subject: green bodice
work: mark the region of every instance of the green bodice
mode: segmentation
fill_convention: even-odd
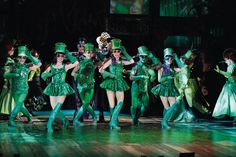
[[[138,87],[138,90],[141,91],[146,92],[148,90],[149,80],[150,79],[136,79],[138,80],[134,80],[132,84]],[[142,76],[140,75],[148,76],[149,78],[148,68],[144,65],[139,64],[135,67],[137,71],[136,72],[135,76]]]
[[[123,73],[123,67],[122,63],[119,63],[115,64],[111,64],[109,67],[110,73],[111,73],[117,76],[117,79],[123,78],[122,71]]]
[[[235,75],[236,77],[236,64],[232,64],[227,67],[227,72],[232,74],[232,76],[235,76],[233,77],[229,77],[228,80],[230,82],[236,82]]]
[[[63,67],[59,69],[55,68],[51,65],[50,68],[51,72],[56,74],[52,76],[52,80],[51,83],[60,83],[65,82],[66,77],[66,73],[65,66],[64,64]]]
[[[23,64],[17,63],[13,66],[13,68],[12,72],[15,73],[20,74],[20,76],[18,77],[13,77],[12,82],[13,86],[12,89],[13,87],[13,92],[27,92],[29,87],[28,84],[28,77],[29,69],[27,64]]]

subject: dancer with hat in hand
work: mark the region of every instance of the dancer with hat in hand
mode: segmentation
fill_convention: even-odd
[[[73,68],[78,65],[79,62],[77,61],[76,57],[72,56],[66,48],[66,44],[62,42],[59,42],[55,44],[55,55],[54,62],[43,72],[41,76],[43,80],[45,80],[50,77],[51,77],[51,81],[44,90],[44,94],[48,95],[50,99],[50,103],[53,110],[52,111],[49,118],[47,125],[47,129],[48,133],[52,133],[53,131],[53,123],[57,115],[58,116],[59,116],[63,123],[64,128],[68,126],[69,122],[64,115],[60,110],[65,100],[66,96],[74,93],[73,89],[69,84],[65,82],[66,76],[68,70]],[[65,58],[66,56],[71,63],[69,64],[64,64],[63,62]]]
[[[29,123],[32,123],[32,116],[24,105],[24,102],[27,96],[29,87],[28,82],[28,75],[30,70],[33,70],[41,66],[41,62],[35,57],[32,56],[27,47],[28,46],[19,46],[18,49],[18,62],[14,63],[11,71],[4,76],[7,78],[12,78],[12,94],[15,102],[15,106],[12,112],[11,112],[9,120],[8,125],[11,126],[15,127],[16,125],[14,121],[14,120],[19,112],[22,112],[27,118]],[[29,66],[26,62],[25,64],[27,58],[31,60],[33,64],[33,66]]]
[[[110,122],[109,124],[111,129],[121,129],[118,125],[118,117],[123,105],[124,99],[124,91],[128,90],[129,88],[128,84],[127,84],[123,78],[123,73],[122,75],[123,69],[123,65],[129,65],[134,63],[134,61],[130,55],[126,52],[125,48],[121,44],[121,40],[119,39],[111,39],[112,47],[111,57],[99,70],[102,74],[105,80],[100,84],[101,88],[107,89],[106,90],[110,109],[111,117]],[[123,54],[127,60],[122,60],[121,58],[121,54]],[[115,107],[115,99],[117,99],[117,104]],[[109,71],[105,70],[109,67]]]

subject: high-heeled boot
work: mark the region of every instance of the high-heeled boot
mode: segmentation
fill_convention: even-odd
[[[172,116],[177,112],[178,108],[178,106],[179,106],[181,102],[180,100],[176,100],[176,102],[170,107],[169,108],[164,115],[163,120],[161,122],[162,128],[165,129],[169,129],[171,128],[168,123],[169,119],[171,119]]]
[[[80,121],[78,121],[79,118],[80,120],[80,118],[83,114],[86,109],[85,109],[84,105],[82,105],[76,115],[73,120],[73,125],[75,126],[82,125]]]
[[[60,112],[60,109],[62,105],[61,103],[57,103],[57,104],[52,111],[49,118],[47,125],[47,131],[50,133],[54,132],[53,131],[53,127],[52,126],[57,114]]]
[[[109,124],[111,129],[115,129],[120,130],[120,128],[117,123],[119,114],[123,106],[123,102],[119,102],[116,106],[113,112],[110,123]]]
[[[93,125],[96,125],[97,121],[97,117],[95,112],[91,106],[89,105],[88,104],[87,111],[88,111],[91,116],[92,114],[93,121]]]
[[[59,111],[58,114],[59,117],[63,124],[62,123],[62,128],[67,128],[70,124],[69,120],[67,119],[62,111]]]

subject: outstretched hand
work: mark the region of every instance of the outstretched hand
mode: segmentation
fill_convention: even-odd
[[[220,71],[220,69],[218,65],[216,65],[216,68],[214,70],[219,73]]]

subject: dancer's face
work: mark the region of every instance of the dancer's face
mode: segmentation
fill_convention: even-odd
[[[26,56],[18,56],[18,59],[21,64],[24,64],[26,60]]]
[[[116,49],[112,50],[112,52],[113,56],[117,59],[119,59],[121,55],[121,50],[119,49]]]
[[[57,53],[57,61],[58,63],[62,63],[65,57],[65,55],[60,53]]]
[[[165,58],[165,62],[167,65],[171,65],[173,61],[173,57],[171,56],[166,56]]]
[[[227,65],[231,65],[233,62],[231,59],[225,58],[224,57],[225,62]]]
[[[84,54],[85,57],[89,59],[93,56],[93,51],[86,51]]]

